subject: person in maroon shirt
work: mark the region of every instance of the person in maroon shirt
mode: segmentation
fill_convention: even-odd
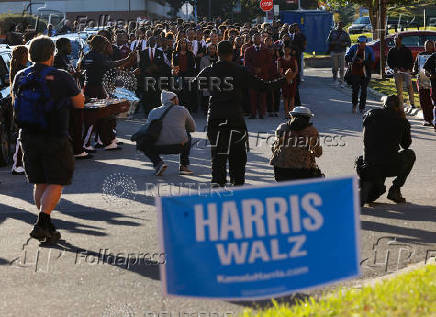
[[[262,47],[261,42],[261,37],[259,33],[257,33],[252,36],[253,41],[253,45],[245,50],[244,57],[244,65],[248,70],[251,74],[264,80],[268,78],[269,67],[271,64],[271,55],[266,47]],[[251,115],[248,119],[256,119],[256,113],[259,113],[259,119],[263,119],[266,112],[266,93],[257,91],[253,89],[250,89]]]
[[[173,73],[183,82],[177,87],[181,88],[179,95],[180,103],[191,111],[192,113],[194,104],[193,99],[193,94],[190,90],[189,84],[187,80],[184,79],[187,77],[193,77],[195,74],[195,58],[193,53],[188,50],[186,39],[182,39],[177,42],[175,51],[172,58],[172,63]]]
[[[297,85],[296,84],[296,77],[298,73],[297,53],[296,48],[289,46],[284,46],[283,51],[284,55],[279,59],[278,63],[278,67],[280,74],[284,74],[284,70],[291,69],[293,73],[292,83],[285,83],[282,87],[282,94],[284,102],[284,106],[285,114],[286,118],[290,118],[288,113],[293,110],[295,105],[295,98]]]

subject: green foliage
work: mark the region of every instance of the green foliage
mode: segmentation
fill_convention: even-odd
[[[11,26],[16,25],[22,24],[26,28],[34,29],[36,22],[36,17],[29,15],[25,15],[8,13],[4,13],[0,15],[0,34],[4,34],[10,30]],[[46,29],[47,22],[43,20],[39,20],[37,32],[41,32]]]
[[[373,286],[365,286],[360,289],[339,290],[333,293],[327,295],[318,301],[311,297],[303,301],[299,301],[296,305],[291,307],[286,304],[277,304],[275,301],[272,308],[256,312],[247,309],[243,314],[242,317],[264,317],[287,316],[297,317],[312,316],[341,316],[345,317],[354,316],[388,317],[405,316],[430,317],[436,315],[436,265],[429,265],[422,268],[378,283]]]

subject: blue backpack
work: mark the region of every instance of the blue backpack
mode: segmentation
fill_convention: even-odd
[[[57,68],[45,67],[39,72],[36,71],[34,67],[28,67],[18,79],[14,102],[14,115],[19,128],[25,128],[33,131],[44,132],[49,130],[49,114],[55,107],[55,102],[51,95],[47,85],[46,76]]]

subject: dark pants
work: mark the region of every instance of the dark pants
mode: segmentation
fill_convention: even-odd
[[[116,117],[111,117],[107,118],[100,119],[96,121],[93,127],[92,127],[92,123],[85,120],[85,124],[84,130],[86,135],[87,133],[88,135],[90,131],[95,132],[97,140],[99,136],[102,142],[103,146],[108,146],[115,138],[115,134],[114,130],[116,126]],[[100,85],[89,85],[84,88],[85,97],[90,98],[94,98],[103,99],[107,98],[106,90]],[[86,141],[86,146],[90,146],[91,144],[90,140],[87,134]],[[90,130],[91,127],[93,128]]]
[[[255,116],[257,112],[260,115],[264,116],[266,112],[266,94],[265,92],[261,92],[254,90],[250,90],[250,97],[251,111],[251,115]]]
[[[180,166],[188,166],[190,162],[189,163],[189,158],[191,147],[191,137],[188,132],[188,141],[184,145],[180,144],[162,145],[149,145],[143,146],[139,149],[151,160],[155,168],[162,160],[159,154],[180,154]]]
[[[367,89],[370,78],[366,77],[362,77],[357,75],[352,75],[351,81],[352,83],[352,101],[353,107],[358,105],[359,103],[359,109],[363,110],[364,108],[365,110],[367,95]],[[360,104],[359,101],[359,89],[360,91]]]
[[[241,129],[221,128],[217,126],[208,127],[207,133],[208,139],[211,145],[212,175],[212,183],[224,187],[226,183],[227,174],[226,170],[227,160],[229,163],[230,183],[236,186],[242,186],[245,182],[245,167],[247,160],[246,144],[247,138],[247,130]]]
[[[243,91],[242,89],[242,104],[243,110],[245,114],[249,114],[251,113],[251,109],[250,94],[248,89],[244,89]]]
[[[279,112],[280,104],[280,89],[277,89],[273,91],[273,95],[274,99],[273,104],[273,112]]]
[[[423,113],[424,120],[431,123],[433,122],[433,106],[431,94],[431,90],[429,89],[420,88],[419,91],[419,95],[420,103]]]
[[[274,167],[274,172],[275,180],[278,182],[295,180],[302,179],[321,177],[322,175],[320,170],[318,169],[304,169],[286,168],[282,168],[275,166]]]
[[[267,111],[270,113],[274,113],[279,112],[280,100],[280,89],[274,89],[276,90],[271,90],[267,92],[266,102],[267,104]]]
[[[366,202],[372,202],[382,195],[386,189],[384,184],[386,180],[386,177],[396,177],[393,182],[393,186],[400,188],[404,185],[414,165],[416,158],[414,151],[409,149],[398,152],[394,159],[390,161],[388,165],[369,165],[362,168],[360,172],[361,182],[371,183],[370,184],[368,192]]]
[[[70,135],[72,139],[73,145],[73,149],[74,155],[78,155],[84,152],[83,144],[84,146],[84,132],[83,134],[84,126],[84,110],[82,109],[73,108],[71,111],[70,122]]]

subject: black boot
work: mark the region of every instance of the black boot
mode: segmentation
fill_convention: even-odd
[[[369,202],[368,199],[369,193],[371,192],[372,188],[372,183],[367,181],[362,181],[361,179],[360,186],[360,203],[362,208],[366,202],[367,203]]]
[[[42,242],[49,242],[53,243],[57,241],[61,238],[61,234],[59,233],[51,222],[50,215],[40,212],[38,218],[37,222],[35,224],[33,229],[30,234],[31,237],[36,239]]]
[[[390,188],[387,197],[389,199],[397,203],[405,203],[406,201],[406,200],[402,195],[399,187],[393,186],[391,187]]]

